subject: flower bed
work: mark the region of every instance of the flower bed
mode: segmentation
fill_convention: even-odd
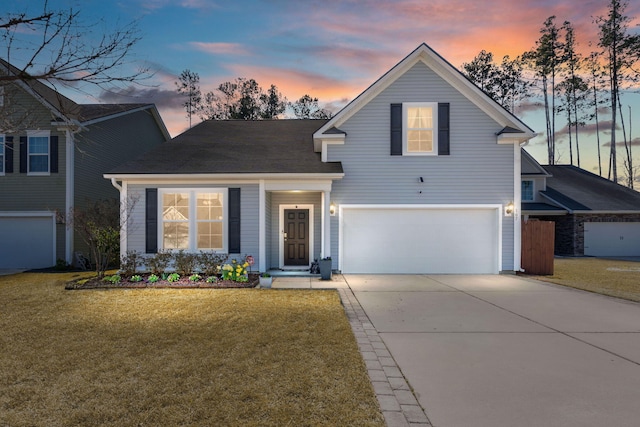
[[[225,280],[216,276],[215,280],[204,278],[194,280],[189,277],[182,277],[176,280],[168,281],[169,275],[156,281],[149,281],[150,275],[144,277],[139,276],[141,280],[126,278],[115,279],[114,276],[106,276],[102,279],[96,278],[78,280],[67,284],[66,289],[91,289],[114,288],[175,288],[179,289],[192,288],[255,288],[259,283],[259,274],[253,273],[247,275],[247,281],[243,282],[232,280]]]

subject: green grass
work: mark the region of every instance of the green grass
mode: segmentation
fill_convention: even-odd
[[[126,426],[186,425],[191,426],[273,426],[358,425],[383,426],[384,422],[354,338],[336,292],[303,290],[136,289],[64,291],[64,283],[78,274],[25,274],[0,277],[0,426],[32,426],[36,425],[81,426],[111,425]]]
[[[536,276],[537,279],[602,294],[626,299],[634,301],[640,301],[640,263],[636,262],[620,261],[585,257],[583,258],[556,258],[554,262],[554,274],[550,276]]]

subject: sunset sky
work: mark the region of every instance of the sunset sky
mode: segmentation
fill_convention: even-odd
[[[574,25],[580,51],[589,52],[588,42],[597,43],[598,27],[593,23],[594,17],[606,14],[608,0],[494,0],[482,2],[476,0],[336,1],[273,0],[257,1],[169,0],[49,0],[50,9],[78,9],[84,21],[90,23],[102,22],[92,28],[98,31],[137,20],[142,39],[134,48],[132,61],[150,67],[156,75],[139,86],[119,88],[107,93],[83,86],[80,92],[64,93],[79,102],[155,102],[172,136],[185,130],[188,123],[174,84],[182,70],[189,69],[199,74],[202,93],[214,89],[218,84],[240,77],[253,78],[265,89],[274,83],[290,101],[307,94],[318,97],[323,105],[335,112],[356,96],[421,43],[426,43],[456,67],[471,60],[482,49],[492,52],[499,62],[503,55],[517,56],[534,46],[544,19],[556,14],[558,26],[567,19]],[[42,0],[13,0],[10,5],[4,4],[2,13],[42,12]],[[632,106],[634,134],[640,134],[640,93],[623,96],[625,114],[628,119],[628,105]],[[581,146],[584,169],[595,169],[595,140],[585,132]],[[544,133],[545,126],[542,111],[526,109],[517,115],[537,132]],[[546,163],[544,137],[537,137],[527,148],[540,162]],[[632,1],[626,11],[627,16],[640,17],[640,2]],[[560,139],[561,163],[569,163],[567,144]],[[564,127],[564,120],[558,119],[557,131]]]

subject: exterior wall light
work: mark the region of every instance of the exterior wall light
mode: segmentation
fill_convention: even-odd
[[[330,216],[335,216],[336,212],[336,206],[333,202],[332,204],[331,202],[329,210]]]
[[[515,209],[515,207],[513,201],[510,201],[504,208],[504,215],[508,217],[509,217],[513,216]]]

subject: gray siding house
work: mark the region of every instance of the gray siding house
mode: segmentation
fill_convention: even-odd
[[[127,159],[134,158],[171,138],[155,106],[150,104],[77,104],[41,82],[33,80],[7,83],[0,87],[0,268],[36,268],[51,267],[60,259],[72,264],[75,250],[88,254],[82,241],[67,222],[69,212],[86,207],[88,203],[99,199],[118,198],[120,193],[101,175]],[[16,69],[2,60],[0,64],[0,73],[16,73]]]
[[[521,146],[536,133],[492,100],[427,45],[422,44],[329,120],[213,121],[203,122],[139,159],[118,166],[104,176],[121,186],[121,201],[131,197],[146,200],[136,205],[128,220],[121,250],[153,253],[159,250],[209,250],[229,253],[233,258],[253,254],[260,272],[272,269],[308,269],[314,259],[331,257],[333,269],[346,273],[477,273],[492,274],[520,269],[520,232]]]

